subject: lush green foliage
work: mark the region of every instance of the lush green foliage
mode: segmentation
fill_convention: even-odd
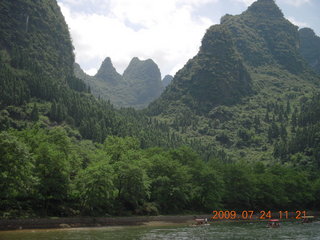
[[[97,144],[87,140],[77,141],[78,133],[68,127],[55,127],[51,129],[43,129],[38,123],[31,128],[21,131],[13,130],[1,132],[0,145],[1,160],[0,181],[1,185],[0,212],[2,217],[27,216],[39,215],[62,216],[90,215],[97,216],[106,215],[176,213],[190,211],[211,211],[215,209],[277,209],[314,208],[319,202],[316,193],[320,191],[319,186],[319,178],[313,178],[314,175],[300,169],[276,164],[267,165],[260,163],[252,164],[243,162],[226,164],[212,158],[207,162],[202,161],[200,157],[186,146],[172,150],[166,150],[159,148],[141,149],[139,141],[131,137],[122,138],[116,137],[108,137],[103,144]]]
[[[0,107],[1,111],[0,124],[0,129],[4,130],[10,127],[22,128],[27,125],[28,120],[34,121],[38,120],[39,114],[49,117],[51,121],[44,121],[44,125],[50,125],[66,123],[79,129],[82,137],[102,143],[108,135],[129,136],[139,136],[144,146],[170,146],[178,144],[178,139],[174,134],[170,134],[170,130],[163,124],[158,124],[156,120],[151,120],[143,114],[130,109],[117,110],[108,102],[98,100],[92,96],[83,81],[73,76],[67,78],[66,83],[62,83],[55,78],[42,75],[43,70],[39,69],[35,72],[26,65],[13,67],[10,60],[15,56],[4,50],[0,52]],[[39,102],[43,107],[39,110],[35,102]],[[30,110],[30,101],[33,108]]]
[[[184,68],[177,73],[171,85],[167,87],[163,95],[149,106],[148,113],[158,120],[167,123],[177,134],[190,141],[195,140],[206,149],[209,155],[215,155],[226,160],[247,159],[251,161],[269,161],[274,160],[274,148],[280,140],[284,142],[292,135],[291,121],[296,118],[297,113],[295,109],[319,87],[320,80],[319,75],[314,74],[304,61],[299,49],[299,35],[296,27],[283,17],[281,10],[277,7],[273,0],[261,0],[256,2],[245,12],[237,16],[226,15],[221,20],[221,24],[213,26],[209,29],[203,39],[199,53],[186,64]],[[200,150],[196,144],[192,147],[199,152],[205,152]]]
[[[311,99],[307,99],[302,105],[300,110],[292,120],[291,127],[294,133],[292,135],[289,139],[284,139],[278,143],[274,151],[275,156],[288,164],[311,171],[320,169],[320,140],[319,136],[320,132],[320,95],[316,93]]]

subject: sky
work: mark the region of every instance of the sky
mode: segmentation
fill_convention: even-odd
[[[236,15],[246,10],[246,8],[256,0],[58,0],[58,3],[67,22],[75,49],[76,60],[85,72],[91,75],[95,75],[105,57],[110,57],[117,71],[122,74],[132,58],[137,57],[142,60],[151,59],[155,61],[159,67],[163,77],[167,74],[173,75],[184,66],[187,61],[198,53],[202,38],[209,27],[220,22],[220,18],[226,14]],[[320,0],[275,0],[286,18],[299,27],[311,27],[320,37]]]

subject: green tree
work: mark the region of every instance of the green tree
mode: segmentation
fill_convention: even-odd
[[[223,202],[225,203],[225,207],[229,209],[240,209],[238,210],[253,209],[253,202],[252,202],[255,190],[254,182],[254,178],[249,168],[243,163],[238,163],[236,164],[230,164],[225,166],[224,176],[225,188],[225,194],[223,198]]]
[[[289,198],[289,202],[287,205],[288,209],[293,209],[303,208],[307,209],[307,207],[311,205],[311,204],[314,200],[312,185],[308,178],[308,176],[306,173],[292,169],[287,168],[285,172],[282,180],[284,185],[285,192],[287,195],[288,200]]]
[[[288,202],[287,195],[284,188],[283,183],[279,177],[279,176],[274,175],[268,171],[264,172],[265,173],[256,174],[254,180],[255,190],[252,196],[253,202],[253,209],[257,210],[266,209],[272,210],[276,210],[281,207],[285,207]]]
[[[113,166],[115,170],[115,184],[117,191],[117,201],[121,204],[120,209],[124,207],[130,211],[135,211],[141,206],[149,199],[150,193],[150,180],[147,174],[144,162],[139,152],[132,150],[123,154],[120,161],[115,162]]]
[[[26,136],[31,139],[26,140],[31,142],[35,160],[35,167],[34,172],[39,180],[38,187],[37,185],[38,198],[41,202],[43,213],[45,215],[49,214],[58,215],[63,215],[64,213],[58,209],[67,199],[69,192],[69,188],[71,168],[71,162],[69,157],[70,147],[70,141],[64,129],[60,128],[55,128],[47,132],[41,129],[33,129],[30,133],[26,132]]]
[[[113,205],[113,201],[116,193],[114,183],[114,172],[112,167],[109,163],[109,159],[105,159],[97,162],[93,162],[86,168],[79,173],[75,181],[76,182],[75,195],[80,199],[81,203],[81,211],[86,214],[93,215],[105,215],[106,213],[110,214],[113,213],[112,209]]]
[[[39,119],[39,113],[38,108],[36,103],[34,103],[31,113],[31,116],[30,117],[32,121],[38,121]]]
[[[139,149],[140,144],[138,140],[137,139],[132,137],[128,137],[122,138],[113,136],[109,136],[105,141],[104,144],[106,152],[111,156],[111,161],[112,163],[118,161],[123,157],[121,156],[130,150],[135,150]]]
[[[223,179],[220,173],[211,167],[212,166],[205,165],[200,171],[195,174],[193,183],[194,187],[198,189],[198,191],[195,191],[194,198],[194,204],[199,204],[199,209],[203,209],[207,211],[211,211],[214,209],[221,209],[222,205],[222,200],[224,193],[224,184]]]
[[[151,184],[151,201],[155,202],[158,205],[161,212],[168,213],[178,212],[184,209],[188,206],[191,200],[193,195],[192,184],[192,177],[187,166],[184,166],[176,160],[164,155],[156,155],[152,157],[152,163],[149,170],[149,175],[152,181]]]
[[[9,132],[0,132],[0,202],[0,209],[3,211],[8,211],[12,208],[20,208],[18,203],[19,199],[31,197],[34,191],[33,187],[36,181],[33,174],[34,164],[34,160],[28,149],[28,147],[15,136]]]
[[[317,209],[320,204],[320,178],[318,178],[315,182],[313,186],[314,192],[313,192],[315,197],[314,206],[315,209]]]

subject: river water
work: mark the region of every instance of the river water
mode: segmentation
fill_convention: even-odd
[[[142,240],[152,240],[171,239],[183,240],[192,239],[196,240],[219,239],[271,239],[273,240],[282,239],[316,240],[320,240],[320,222],[316,222],[308,224],[294,223],[290,222],[282,223],[281,227],[274,229],[266,228],[266,224],[261,222],[255,223],[227,223],[218,222],[207,226],[199,226],[195,227],[183,225],[156,227],[147,226],[119,227],[90,228],[74,229],[50,230],[27,230],[0,232],[0,240],[110,240],[133,240],[137,239]]]

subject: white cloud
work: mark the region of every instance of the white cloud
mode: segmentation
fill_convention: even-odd
[[[309,3],[310,3],[310,0],[280,0],[289,5],[294,5],[292,6],[298,7],[304,4]]]
[[[98,69],[94,68],[93,68],[86,70],[86,73],[89,75],[93,76],[97,73]]]
[[[112,0],[108,1],[102,0],[59,0],[59,4],[65,17],[70,29],[76,53],[76,60],[84,69],[87,73],[94,74],[94,69],[97,69],[105,57],[110,56],[117,70],[122,73],[129,62],[135,56],[143,59],[152,58],[159,66],[163,75],[168,73],[173,74],[189,59],[194,56],[197,52],[206,29],[213,24],[212,20],[193,14],[198,8],[203,6],[208,3],[216,2],[218,0],[163,0],[159,1],[141,0]],[[90,9],[98,6],[99,10],[90,11]]]
[[[297,20],[293,17],[288,17],[287,19],[292,23],[297,26],[301,28],[306,27],[311,27],[307,24],[309,23],[301,22]]]
[[[289,5],[294,5],[292,6],[298,7],[304,4],[309,3],[310,3],[311,0],[275,0],[275,2],[283,2]],[[245,4],[247,6],[251,5],[254,2],[258,0],[237,0],[235,1],[241,2]]]
[[[245,4],[247,6],[251,5],[252,3],[256,1],[257,0],[237,0],[235,1],[241,2]]]

